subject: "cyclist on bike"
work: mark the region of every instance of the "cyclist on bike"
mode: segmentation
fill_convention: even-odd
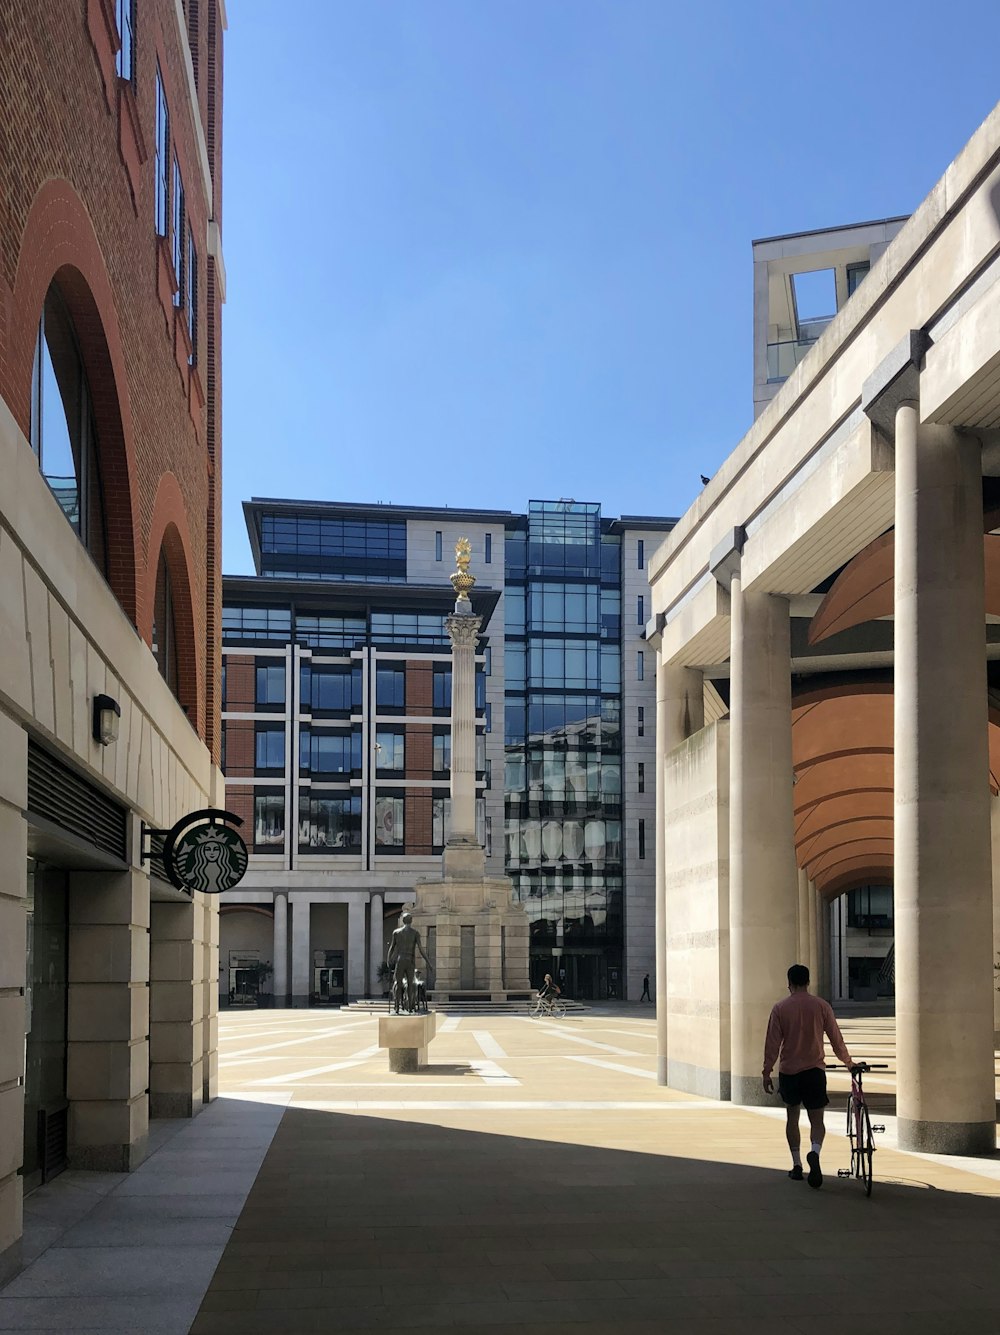
[[[778,1085],[780,1097],[786,1106],[786,1138],[794,1165],[788,1175],[794,1180],[803,1180],[799,1125],[801,1106],[806,1108],[811,1128],[811,1148],[807,1156],[809,1185],[817,1189],[822,1186],[823,1177],[820,1165],[820,1153],[825,1134],[824,1109],[829,1102],[826,1086],[824,1034],[828,1037],[835,1054],[849,1070],[854,1065],[829,1003],[808,993],[810,975],[807,966],[796,964],[789,968],[787,974],[789,996],[776,1003],[770,1014],[765,1042],[762,1076],[764,1092],[772,1094],[774,1088],[771,1073],[780,1054]]]
[[[544,977],[543,983],[538,992],[538,1000],[545,1010],[551,1010],[560,993],[560,988],[554,981],[551,974],[547,973]]]

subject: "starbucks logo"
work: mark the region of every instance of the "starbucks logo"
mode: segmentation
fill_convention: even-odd
[[[238,822],[238,818],[224,811],[205,809],[181,819],[168,834],[163,851],[164,864],[173,884],[189,892],[197,891],[210,894],[221,893],[232,888],[241,881],[247,869],[248,857],[246,846],[238,832],[229,825],[219,823],[220,819]]]

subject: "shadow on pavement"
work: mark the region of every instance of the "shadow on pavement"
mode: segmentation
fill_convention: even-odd
[[[788,1180],[786,1171],[725,1161],[740,1156],[747,1141],[721,1113],[687,1110],[621,1114],[619,1132],[635,1139],[633,1149],[611,1149],[558,1139],[566,1114],[552,1113],[552,1139],[538,1139],[538,1111],[504,1115],[504,1134],[419,1123],[405,1109],[379,1117],[293,1108],[285,1113],[192,1329],[192,1335],[408,1328],[476,1332],[498,1327],[562,1335],[571,1331],[645,1332],[670,1335],[831,1335],[860,1320],[883,1335],[995,1335],[1000,1326],[995,1262],[1000,1244],[1000,1204],[995,1197],[932,1189],[920,1181],[878,1181],[869,1201],[857,1182],[837,1180],[834,1147],[822,1191]],[[688,1127],[690,1155],[661,1155],[654,1138],[661,1125],[674,1144]],[[586,1138],[589,1124],[578,1118],[565,1126],[567,1137]],[[969,1176],[970,1192],[993,1186]],[[775,1163],[784,1163],[776,1126]]]

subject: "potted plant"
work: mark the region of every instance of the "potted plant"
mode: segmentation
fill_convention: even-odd
[[[377,980],[382,989],[382,996],[387,998],[389,994],[389,987],[392,975],[392,971],[384,961],[378,965],[376,976]]]
[[[257,961],[251,970],[256,985],[257,1001],[258,1007],[265,1008],[273,1006],[273,993],[261,991],[262,985],[273,973],[273,967],[271,963],[266,961]]]

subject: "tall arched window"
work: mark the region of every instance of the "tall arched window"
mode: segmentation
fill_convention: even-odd
[[[106,540],[102,487],[90,391],[72,320],[55,284],[48,289],[39,326],[34,359],[31,410],[31,445],[39,461],[40,469],[65,515],[102,571],[106,574]]]
[[[178,697],[178,675],[176,625],[173,595],[169,568],[164,554],[161,549],[158,563],[153,615],[152,648],[160,672],[174,694]]]

